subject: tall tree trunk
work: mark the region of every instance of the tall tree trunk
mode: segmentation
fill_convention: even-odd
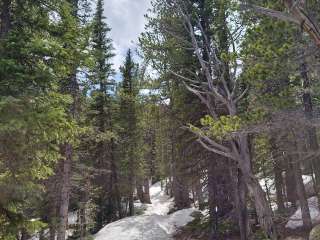
[[[80,236],[80,240],[84,240],[87,234],[87,224],[88,226],[87,219],[87,203],[89,202],[90,196],[89,198],[90,186],[90,178],[88,174],[85,173],[87,172],[82,172],[83,176],[85,176],[85,183],[84,190],[81,192],[80,199],[78,215],[78,227]]]
[[[302,215],[303,224],[304,228],[309,229],[311,229],[312,225],[309,207],[306,195],[306,193],[303,181],[301,167],[300,169],[300,164],[299,162],[295,162],[294,164],[293,162],[294,167],[294,171],[296,184],[297,188],[297,192],[301,209]]]
[[[86,209],[86,205],[85,203],[81,203],[79,211],[79,215],[78,217],[79,223],[78,221],[79,226],[79,230],[80,240],[84,240],[86,236],[87,231],[86,227],[87,229]]]
[[[238,217],[238,222],[240,233],[240,239],[243,240],[248,240],[250,236],[250,230],[248,214],[247,205],[246,200],[247,202],[247,192],[246,185],[242,176],[242,174],[237,167],[230,167],[231,174],[230,175],[232,179],[233,183],[234,200]]]
[[[11,0],[3,0],[1,6],[0,4],[1,9],[0,18],[0,39],[2,39],[6,36],[10,29],[11,24],[10,17]]]
[[[276,139],[277,138],[273,137],[270,140],[271,148],[271,152],[273,161],[274,179],[275,184],[276,196],[277,208],[279,213],[284,213],[285,211],[284,198],[283,189],[284,191],[283,182],[282,172],[283,168],[283,154],[280,154],[279,148],[278,148]]]
[[[112,181],[113,185],[112,185],[114,189],[114,197],[116,202],[117,212],[118,210],[118,215],[120,219],[123,218],[122,208],[121,203],[121,198],[119,189],[119,185],[117,169],[115,161],[113,152],[114,150],[114,144],[112,141],[112,154],[111,171]]]
[[[60,192],[58,215],[57,240],[66,240],[66,233],[68,226],[68,219],[69,205],[71,186],[71,173],[73,153],[73,147],[70,142],[66,142],[62,147],[62,155],[64,156],[64,160],[61,161]],[[77,70],[78,66],[74,62],[72,66],[72,71],[66,84],[62,86],[61,92],[69,94],[72,96],[72,104],[69,110],[69,114],[74,120],[78,118],[79,108],[79,87],[77,79]],[[78,20],[78,0],[68,0],[72,9],[72,15],[75,20]],[[68,48],[68,46],[65,47]]]
[[[274,167],[275,180],[276,198],[278,210],[279,213],[284,213],[285,209],[283,191],[283,182],[282,173],[282,169],[280,165],[278,160],[275,160]]]
[[[191,207],[190,206],[189,193],[188,186],[187,186],[185,178],[178,173],[174,178],[173,181],[173,194],[175,203],[175,207],[179,210],[183,209]]]
[[[139,179],[141,178],[137,179],[136,185],[137,195],[141,203],[145,203],[144,195],[143,186],[141,179]]]
[[[218,209],[216,202],[217,188],[216,190],[217,185],[215,175],[216,170],[215,172],[216,161],[222,160],[220,159],[213,159],[209,158],[207,163],[208,169],[208,186],[207,184],[208,190],[208,203],[209,207],[210,223],[211,228],[210,235],[210,240],[214,240],[219,238],[218,231],[218,220],[217,207]],[[216,156],[220,158],[222,158],[220,156]]]
[[[255,207],[257,212],[259,222],[262,228],[269,238],[273,240],[277,240],[278,238],[277,230],[273,220],[273,213],[267,200],[265,193],[262,188],[256,176],[253,174],[251,164],[251,159],[249,151],[248,140],[247,136],[244,134],[240,135],[236,145],[238,146],[239,156],[239,167],[242,173],[245,182],[250,193],[254,198]]]
[[[219,235],[219,227],[220,219],[222,219],[230,213],[233,209],[234,193],[232,192],[233,188],[233,182],[231,177],[230,172],[229,160],[222,156],[217,154],[210,153],[209,158],[207,163],[208,167],[208,174],[209,210],[211,226],[212,230],[210,239],[221,239],[222,236]]]
[[[285,181],[286,189],[286,193],[287,199],[295,208],[296,204],[296,200],[298,199],[297,192],[297,188],[295,178],[293,165],[291,160],[289,156],[285,155],[286,167]]]
[[[150,191],[149,180],[150,179],[146,178],[144,180],[144,199],[145,203],[151,204]]]
[[[66,232],[68,224],[68,211],[69,207],[70,189],[71,168],[72,158],[73,153],[72,146],[69,144],[65,144],[62,149],[65,155],[65,159],[61,162],[62,167],[61,176],[61,189],[60,198],[59,213],[59,217],[57,231],[57,240],[65,240],[66,238]]]
[[[58,210],[59,187],[60,180],[59,182],[57,172],[56,174],[52,176],[47,180],[45,184],[47,189],[48,189],[47,203],[46,210],[49,212],[43,212],[42,214],[44,219],[48,218],[49,226],[49,239],[52,240],[56,240],[56,234]],[[58,170],[59,165],[56,170],[56,173]]]
[[[304,111],[306,116],[309,120],[313,118],[313,108],[311,92],[311,83],[308,74],[308,68],[307,63],[305,57],[305,53],[302,49],[302,51],[300,51],[301,56],[300,65],[300,73],[302,80],[302,84],[304,91],[302,97],[302,102],[304,107]],[[316,132],[317,134],[316,128],[311,126],[307,126],[306,128],[308,145],[312,151],[316,151],[319,150],[319,144],[318,142]],[[312,164],[315,177],[317,187],[315,189],[317,193],[320,185],[320,163],[319,159],[312,159]],[[302,38],[301,33],[299,33],[300,38]]]
[[[49,227],[49,240],[56,240],[56,232],[55,223],[54,225],[53,220],[51,220]]]
[[[294,173],[296,184],[297,190],[297,194],[299,199],[299,203],[301,208],[303,224],[303,227],[307,229],[311,229],[312,225],[309,207],[306,194],[305,187],[303,182],[301,166],[302,159],[303,154],[306,150],[304,146],[304,141],[303,134],[299,128],[296,132],[296,148],[298,152],[299,153],[295,155],[296,157],[292,164],[293,164]]]
[[[187,181],[185,174],[184,164],[183,163],[182,158],[183,160],[183,155],[181,149],[176,149],[179,147],[176,145],[177,141],[177,132],[176,130],[172,130],[171,139],[171,164],[170,169],[172,176],[172,191],[174,199],[176,209],[180,210],[182,209],[189,208],[190,206],[189,195],[189,191]]]
[[[130,158],[130,162],[129,179],[129,199],[128,197],[129,205],[129,216],[133,216],[134,214],[134,182],[134,162],[131,156]]]
[[[204,210],[205,206],[205,204],[203,194],[201,181],[201,177],[200,176],[196,176],[195,192],[196,196],[198,202],[199,210]]]
[[[183,171],[182,167],[180,164],[182,163],[176,163],[177,168],[175,168],[176,172],[176,173],[173,179],[173,192],[175,204],[175,207],[179,210],[183,209],[188,208],[190,207],[189,192],[188,186],[185,174]]]

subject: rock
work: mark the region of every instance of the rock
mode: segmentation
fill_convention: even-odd
[[[286,237],[285,240],[307,240],[305,238],[293,236],[288,236],[290,237]]]
[[[313,182],[312,180],[306,183],[305,184],[305,190],[308,197],[308,198],[311,197],[315,196],[316,194]]]
[[[316,225],[311,231],[309,236],[309,240],[320,240],[320,225]]]

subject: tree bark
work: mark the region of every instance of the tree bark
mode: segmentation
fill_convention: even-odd
[[[216,161],[218,161],[221,159],[216,159],[212,158],[213,159],[208,159],[208,164],[207,162],[208,168],[208,186],[207,184],[208,192],[208,203],[209,207],[210,223],[211,228],[210,235],[210,240],[218,239],[219,238],[218,229],[218,219],[216,199],[217,191],[216,187],[217,187],[215,176],[215,172]],[[221,158],[221,156],[217,156],[219,157]]]
[[[87,227],[86,210],[86,203],[84,202],[83,204],[82,202],[79,210],[79,228],[80,240],[84,240],[86,236],[87,231]]]
[[[122,207],[121,202],[121,198],[119,188],[118,176],[116,162],[115,164],[114,156],[113,151],[114,153],[114,144],[112,141],[112,154],[111,171],[111,176],[113,185],[116,204],[117,209],[119,218],[123,218]]]
[[[72,158],[73,153],[72,146],[69,144],[65,144],[62,149],[64,153],[66,159],[61,162],[62,167],[61,178],[61,189],[60,198],[59,213],[59,217],[57,231],[57,240],[65,240],[66,238],[66,232],[68,224],[68,211],[69,207],[70,189],[71,168]]]
[[[180,150],[176,144],[176,136],[177,132],[173,129],[171,136],[171,142],[172,146],[171,153],[171,164],[170,169],[172,176],[172,191],[175,204],[175,208],[179,210],[187,208],[191,207],[190,206],[189,195],[189,191],[186,177],[184,171],[185,171],[184,166],[184,165],[181,158],[178,158],[184,155],[178,150]]]
[[[234,200],[237,214],[238,218],[238,222],[240,233],[240,239],[243,240],[248,240],[250,235],[250,230],[248,214],[246,199],[247,197],[247,189],[241,171],[236,167],[232,167],[234,168],[230,168],[231,174],[231,176],[233,183]]]
[[[300,52],[301,56],[300,67],[300,73],[302,80],[302,84],[304,91],[302,97],[302,102],[304,107],[304,111],[306,116],[309,120],[313,118],[313,106],[311,92],[311,83],[308,74],[308,68],[307,63],[305,57],[305,53],[302,49]],[[319,145],[316,133],[317,133],[316,128],[311,126],[307,126],[306,128],[308,145],[311,150],[315,151],[319,150]],[[312,159],[312,165],[315,176],[316,183],[317,187],[316,186],[315,192],[317,192],[317,189],[320,185],[320,164],[319,159]],[[301,39],[302,38],[301,33],[299,33],[299,38]]]
[[[221,155],[210,153],[207,160],[208,182],[208,190],[209,196],[208,200],[211,228],[211,239],[221,239],[223,236],[220,235],[219,226],[220,220],[227,216],[233,210],[234,194],[232,191],[233,187],[232,175],[230,175],[230,169],[229,160]]]
[[[296,143],[295,141],[297,152],[298,150],[298,154],[295,154],[296,158],[293,162],[293,166],[295,179],[297,188],[297,194],[298,196],[301,209],[302,215],[303,224],[304,228],[308,229],[308,230],[312,228],[312,224],[311,219],[310,212],[305,189],[302,176],[301,164],[303,157],[302,157],[304,152],[306,152],[305,144],[304,139],[304,135],[300,128],[295,130],[297,131],[292,133],[296,138]]]
[[[282,170],[280,165],[278,161],[275,161],[274,166],[275,181],[276,197],[277,205],[279,214],[280,213],[284,213],[285,209],[283,191],[283,185]]]
[[[48,195],[46,201],[47,201],[47,205],[45,209],[48,211],[42,213],[42,218],[45,222],[47,218],[48,220],[49,226],[49,239],[52,240],[56,240],[56,231],[57,225],[58,207],[59,189],[59,185],[60,181],[58,179],[58,172],[59,166],[58,167],[57,165],[56,174],[50,177],[45,183],[45,185],[48,191]]]
[[[128,197],[129,205],[129,216],[133,216],[134,214],[134,198],[133,193],[134,191],[133,188],[134,190],[133,186],[130,186],[129,199]]]
[[[150,191],[149,180],[150,179],[146,178],[144,180],[144,199],[145,203],[151,204]]]
[[[181,168],[176,168],[177,173],[175,175],[173,178],[173,194],[175,202],[175,205],[176,209],[180,210],[182,209],[189,208],[190,206],[189,195],[189,191],[188,187],[186,183],[186,180],[183,175]]]
[[[2,39],[6,36],[10,29],[11,23],[10,16],[11,0],[3,0],[2,3],[1,7],[0,20],[0,39]]]
[[[303,224],[304,228],[309,229],[313,228],[312,227],[311,217],[310,214],[309,207],[306,195],[306,193],[302,177],[302,173],[299,162],[296,162],[292,165],[294,165],[294,171],[296,184],[297,188],[297,192],[299,199],[302,215]]]
[[[201,177],[200,176],[196,176],[196,180],[195,191],[196,197],[198,202],[199,210],[204,210],[205,206],[204,206],[205,204],[203,194],[201,181]]]
[[[250,156],[247,136],[244,134],[239,134],[238,144],[239,156],[239,167],[243,176],[243,178],[246,184],[250,194],[254,197],[254,201],[260,225],[269,238],[273,240],[277,240],[278,236],[276,227],[273,221],[273,213],[267,200],[265,193],[262,188],[258,180],[252,171],[251,164],[251,160]]]
[[[145,203],[144,194],[143,187],[141,179],[139,179],[138,181],[137,179],[136,185],[137,195],[141,203]]]
[[[285,158],[286,162],[286,173],[285,178],[286,192],[287,200],[292,203],[293,206],[296,206],[296,200],[298,199],[297,192],[297,188],[295,178],[293,165],[291,159],[286,154]]]
[[[134,161],[132,157],[133,155],[133,151],[132,153],[131,151],[129,158],[130,158],[129,161],[130,166],[129,173],[129,179],[128,177],[129,183],[128,181],[129,187],[129,194],[128,198],[129,204],[129,216],[133,216],[134,214],[134,188],[135,184],[134,179]],[[133,149],[131,149],[132,151],[134,150]],[[132,148],[132,146],[130,147]]]

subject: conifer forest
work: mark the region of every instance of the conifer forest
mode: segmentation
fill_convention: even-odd
[[[0,0],[0,240],[320,240],[320,0]],[[128,31],[137,31],[136,39],[130,39]],[[116,13],[119,17],[116,22],[113,17]]]

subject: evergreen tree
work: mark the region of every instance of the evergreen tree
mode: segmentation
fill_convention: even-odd
[[[130,216],[134,215],[134,201],[135,177],[136,173],[135,172],[137,161],[137,154],[136,150],[137,142],[137,118],[136,114],[137,80],[138,66],[134,63],[132,53],[130,48],[127,53],[126,58],[124,64],[120,69],[122,74],[122,81],[120,89],[120,108],[119,112],[121,132],[120,133],[120,153],[123,171],[122,174],[127,177],[125,181],[126,185],[126,195],[128,199],[129,207],[129,214]]]
[[[119,218],[122,216],[121,203],[118,186],[118,173],[115,155],[115,143],[116,135],[113,123],[113,117],[114,110],[113,106],[114,98],[112,96],[114,89],[114,84],[111,78],[113,74],[111,59],[113,57],[111,39],[107,36],[110,30],[105,21],[103,6],[103,0],[97,1],[97,7],[93,22],[92,44],[94,63],[92,71],[91,82],[93,88],[92,95],[92,103],[90,107],[90,116],[94,131],[92,153],[96,175],[94,181],[94,185],[97,190],[97,195],[93,197],[97,208],[95,232],[106,224]]]
[[[4,194],[1,197],[1,238],[8,239],[15,237],[17,233],[21,233],[24,238],[43,226],[39,221],[31,221],[32,218],[37,218],[42,214],[42,210],[36,203],[42,201],[44,197],[44,180],[53,174],[56,164],[62,157],[59,148],[65,140],[74,144],[78,129],[76,123],[67,113],[72,102],[70,97],[63,93],[59,93],[59,80],[68,76],[68,71],[61,66],[70,59],[68,55],[64,54],[64,46],[59,44],[62,39],[52,31],[55,27],[50,18],[51,12],[62,13],[67,3],[58,3],[46,2],[39,4],[33,1],[28,1],[24,3],[20,1],[1,1],[4,7],[1,11],[1,32],[0,49],[1,55],[0,92],[2,117],[1,128],[1,141],[5,141],[1,145],[1,175],[6,177],[1,178],[0,184]],[[14,144],[5,144],[6,141],[16,142]]]

